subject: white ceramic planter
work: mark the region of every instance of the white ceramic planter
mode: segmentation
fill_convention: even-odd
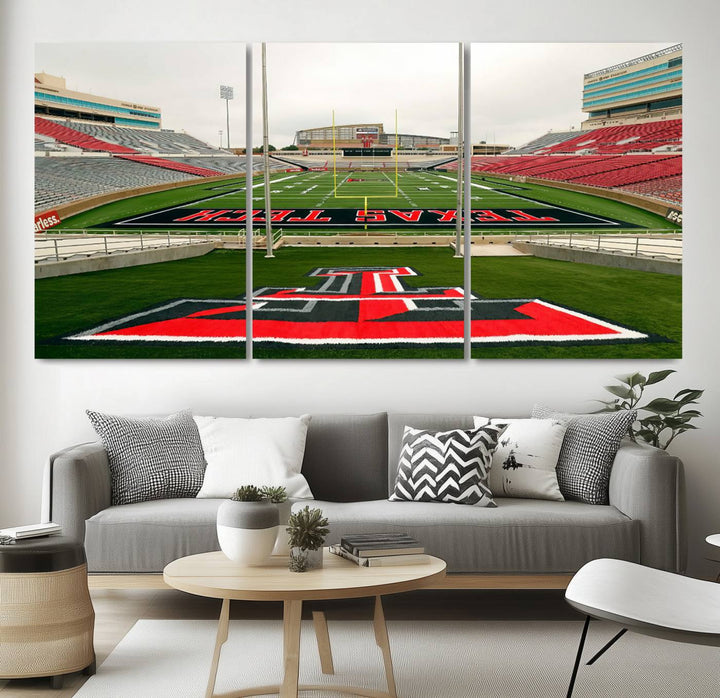
[[[226,500],[219,507],[217,517],[217,530],[218,540],[222,551],[230,559],[245,566],[261,565],[266,562],[271,555],[276,542],[279,517],[277,506],[267,501],[253,502],[241,502]]]
[[[291,513],[292,504],[288,499],[284,502],[276,504],[279,514],[279,522],[275,544],[272,555],[286,556],[290,555],[289,536],[287,532],[288,520]]]

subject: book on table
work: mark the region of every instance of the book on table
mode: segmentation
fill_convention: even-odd
[[[378,534],[351,534],[341,537],[340,547],[357,557],[374,557],[421,554],[425,552],[424,547],[416,539],[405,533],[382,533]]]
[[[53,535],[61,533],[62,527],[58,524],[49,522],[45,523],[33,524],[0,529],[0,536],[2,536],[18,540],[22,539]]]
[[[341,545],[336,545],[329,546],[330,553],[340,556],[362,567],[396,566],[427,563],[429,557],[424,554],[390,555],[370,557],[357,556],[344,549]]]

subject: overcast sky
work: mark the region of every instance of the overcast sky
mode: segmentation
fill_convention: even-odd
[[[334,108],[336,123],[383,122],[386,131],[393,131],[396,108],[399,132],[446,137],[457,128],[457,85],[458,51],[457,44],[434,44],[268,43],[268,78],[270,142],[278,148],[291,143],[297,130],[330,124]],[[219,146],[220,129],[226,144],[226,104],[219,96],[219,84],[233,85],[236,98],[230,102],[231,146],[243,147],[245,135],[245,45],[232,43],[37,44],[36,49],[36,70],[66,77],[68,89],[161,107],[164,128],[183,130],[211,144]],[[583,74],[672,45],[667,43],[512,44],[472,44],[472,141],[504,142],[516,147],[550,130],[578,128],[584,117],[580,109]],[[254,50],[254,144],[261,144],[260,47]]]

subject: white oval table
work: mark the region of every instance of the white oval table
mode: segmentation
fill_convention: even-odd
[[[277,694],[282,698],[296,698],[299,691],[312,690],[332,691],[370,698],[397,698],[391,655],[381,596],[385,594],[410,591],[431,585],[445,576],[445,561],[428,555],[423,562],[407,565],[371,567],[360,567],[324,549],[324,567],[302,573],[289,572],[287,557],[271,558],[265,566],[243,567],[231,561],[220,551],[179,558],[165,567],[163,577],[168,586],[193,594],[223,600],[206,694],[206,698],[221,697],[214,690],[221,649],[228,636],[229,609],[231,600],[270,601],[283,601],[284,675],[281,685],[248,688],[222,694],[222,698]],[[299,656],[302,601],[368,597],[375,596],[374,627],[376,641],[382,652],[387,684],[387,692],[351,686],[299,685]],[[332,656],[325,615],[321,612],[312,612],[323,673],[333,674]]]

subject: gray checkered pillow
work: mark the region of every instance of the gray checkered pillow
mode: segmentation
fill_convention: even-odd
[[[89,419],[107,451],[111,477],[112,504],[116,505],[168,498],[195,497],[202,485],[206,463],[198,430],[190,411],[182,411],[164,418],[138,418],[108,415],[86,410]]]
[[[557,464],[557,474],[560,490],[565,498],[593,504],[608,504],[609,500],[608,492],[611,468],[621,440],[627,434],[629,426],[636,420],[636,410],[583,415],[559,413],[543,405],[534,405],[532,412],[532,418],[559,419],[567,422],[567,428]]]

